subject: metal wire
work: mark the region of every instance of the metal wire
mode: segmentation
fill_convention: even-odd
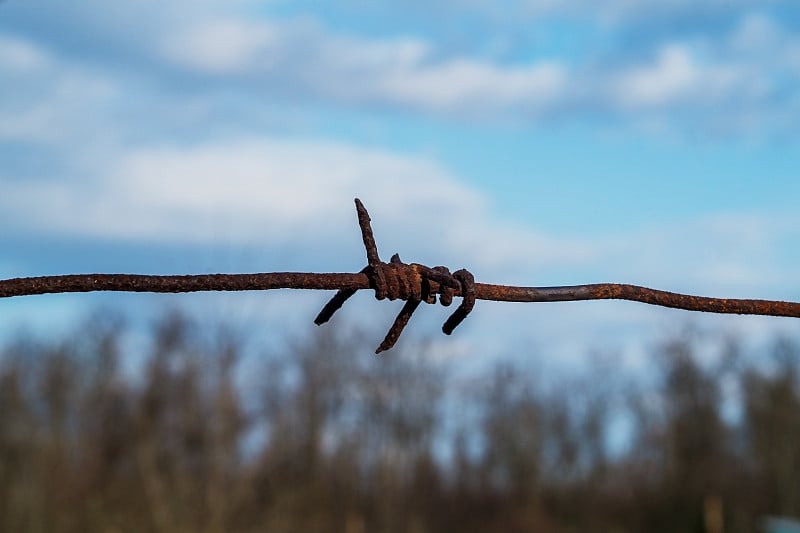
[[[107,274],[80,274],[17,278],[0,280],[0,298],[56,293],[107,291],[130,292],[175,293],[210,291],[259,291],[280,289],[339,290],[314,321],[318,324],[326,322],[356,290],[374,289],[378,299],[403,299],[407,302],[377,352],[391,348],[420,302],[434,303],[437,294],[442,305],[448,305],[453,296],[463,298],[462,304],[448,321],[463,320],[472,308],[467,299],[512,302],[553,302],[612,299],[633,301],[666,307],[694,311],[731,314],[764,315],[800,318],[800,303],[768,300],[715,298],[676,293],[634,285],[610,283],[549,287],[522,287],[470,282],[471,274],[463,269],[451,275],[446,268],[402,263],[397,255],[388,264],[380,261],[371,228],[369,216],[358,198],[356,204],[369,265],[359,273],[317,273],[283,272],[242,274],[165,275]]]
[[[279,289],[338,290],[358,290],[371,288],[368,276],[363,273],[318,273],[277,272],[271,273],[236,274],[176,275],[91,274],[43,276],[0,280],[0,298],[56,293],[107,291],[126,292],[175,293],[211,291],[259,291]],[[615,299],[632,301],[684,310],[731,314],[764,315],[800,318],[800,303],[794,302],[752,299],[729,299],[697,296],[670,292],[635,285],[608,283],[566,286],[531,287],[498,285],[475,282],[475,299],[508,302],[554,302]],[[461,296],[460,290],[456,289],[454,296]]]

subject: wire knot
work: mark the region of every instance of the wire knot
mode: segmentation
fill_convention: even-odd
[[[406,302],[383,341],[375,353],[379,353],[393,347],[413,313],[421,302],[435,305],[437,294],[443,307],[451,305],[455,296],[462,296],[462,303],[447,320],[441,329],[449,336],[472,310],[475,303],[475,284],[473,275],[464,268],[451,274],[448,268],[443,266],[429,267],[415,263],[407,264],[402,262],[398,254],[394,254],[388,263],[381,262],[370,224],[369,215],[360,200],[355,199],[356,207],[364,244],[366,249],[368,264],[360,271],[368,277],[370,286],[375,292],[376,299],[402,300]],[[317,326],[327,322],[332,316],[356,291],[355,289],[339,290],[323,308],[315,320]]]
[[[402,263],[398,254],[394,254],[388,263],[381,262],[376,265],[368,265],[365,272],[370,280],[370,285],[375,291],[376,299],[381,300],[385,299],[394,300],[422,299],[423,278],[416,265],[409,265]]]

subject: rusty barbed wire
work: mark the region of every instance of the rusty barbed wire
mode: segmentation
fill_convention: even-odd
[[[462,302],[441,328],[448,336],[471,312],[477,300],[512,302],[554,302],[617,299],[692,311],[800,318],[800,303],[775,300],[714,298],[676,293],[628,284],[607,283],[546,287],[508,286],[475,282],[471,273],[464,268],[452,273],[445,266],[429,267],[416,263],[404,264],[397,253],[387,263],[380,260],[368,213],[360,200],[354,199],[368,263],[359,273],[317,273],[283,272],[240,274],[168,275],[106,274],[85,274],[30,277],[0,280],[0,298],[56,293],[107,291],[130,292],[175,293],[210,291],[259,291],[277,289],[338,290],[315,318],[316,325],[325,324],[358,289],[373,289],[377,299],[404,300],[404,305],[376,353],[392,348],[414,312],[422,302],[434,305],[437,301],[448,307],[455,297],[462,297]]]

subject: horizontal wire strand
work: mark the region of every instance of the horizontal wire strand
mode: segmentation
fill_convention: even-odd
[[[0,280],[0,298],[58,293],[107,291],[124,292],[174,293],[213,291],[259,291],[281,289],[331,290],[357,290],[370,288],[369,277],[363,273],[323,273],[275,272],[270,273],[235,274],[171,275],[104,274],[83,274],[31,277]],[[635,285],[611,283],[547,287],[530,287],[489,284],[475,282],[475,299],[508,302],[556,302],[594,300],[625,300],[685,310],[716,313],[779,316],[800,318],[800,303],[795,302],[753,299],[733,299],[697,296],[671,292]],[[454,296],[461,296],[461,289],[454,289]]]
[[[462,297],[462,303],[443,325],[442,331],[449,336],[474,308],[475,299],[509,302],[555,302],[593,300],[626,300],[685,310],[716,313],[800,317],[800,303],[768,300],[715,298],[676,293],[634,285],[609,283],[553,287],[525,287],[475,283],[471,273],[464,268],[452,274],[447,267],[439,266],[431,268],[424,265],[403,263],[396,253],[388,263],[381,262],[370,221],[370,217],[362,202],[356,198],[355,204],[368,264],[360,273],[317,273],[283,272],[240,274],[168,275],[107,274],[79,274],[17,278],[0,280],[0,298],[42,294],[101,291],[175,293],[210,291],[260,291],[281,289],[338,290],[313,321],[318,325],[326,323],[344,303],[360,289],[374,289],[376,299],[401,299],[407,301],[375,353],[392,349],[420,302],[435,303],[437,294],[442,305],[449,306],[454,296]]]

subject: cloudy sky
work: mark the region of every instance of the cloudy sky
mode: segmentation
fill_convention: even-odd
[[[470,268],[479,281],[528,285],[554,285],[615,281],[710,295],[800,300],[800,9],[794,0],[542,0],[406,2],[401,5],[351,0],[333,2],[90,0],[80,2],[5,0],[0,9],[0,277],[89,272],[185,273],[293,270],[358,271],[364,262],[352,201],[357,195],[368,205],[383,258],[398,250],[405,260]],[[798,330],[792,319],[709,317],[624,302],[506,305],[479,302],[474,314],[451,338],[435,337],[447,354],[499,353],[515,347],[541,345],[567,357],[598,345],[629,353],[693,321],[753,338]],[[218,315],[275,331],[307,328],[327,294],[286,292],[265,294],[153,295],[58,295],[0,301],[0,334],[25,326],[36,331],[55,331],[101,305],[153,317],[166,306],[183,306],[209,318]],[[350,305],[350,320],[366,315],[379,340],[398,306],[364,297]],[[413,329],[434,335],[448,311],[426,307],[415,314]]]

